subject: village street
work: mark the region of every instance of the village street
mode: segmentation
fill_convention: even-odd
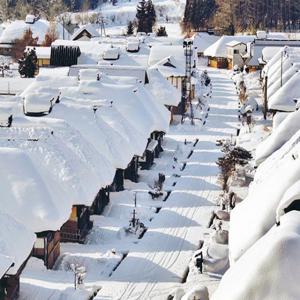
[[[168,292],[182,282],[185,276],[188,263],[193,253],[199,246],[199,241],[205,239],[205,233],[209,232],[207,225],[220,190],[217,182],[218,168],[215,162],[220,155],[220,151],[216,145],[218,139],[230,138],[236,134],[237,110],[237,98],[234,85],[226,73],[215,70],[209,70],[209,74],[212,80],[213,88],[212,98],[210,101],[208,114],[203,114],[207,119],[204,126],[198,123],[193,127],[188,120],[183,124],[172,126],[169,133],[165,139],[165,151],[156,162],[153,172],[163,172],[167,175],[168,183],[171,187],[172,191],[159,213],[153,220],[149,229],[134,251],[130,252],[108,280],[102,282],[102,288],[95,299],[164,299]],[[174,172],[166,163],[175,157],[182,166],[176,177],[172,176]],[[203,276],[203,284],[213,287],[215,279]]]
[[[32,257],[21,277],[20,299],[25,300],[55,299],[74,300],[84,300],[93,298],[96,293],[95,299],[165,299],[170,292],[184,281],[187,288],[202,284],[208,287],[209,291],[214,291],[220,278],[188,272],[188,265],[201,240],[208,240],[211,229],[206,228],[220,192],[217,178],[219,171],[216,161],[222,154],[216,144],[217,140],[230,138],[236,134],[237,112],[238,103],[234,85],[227,72],[210,69],[208,73],[212,80],[212,97],[204,111],[195,110],[195,115],[200,116],[202,120],[196,119],[193,127],[188,119],[182,124],[178,123],[171,126],[169,133],[164,137],[163,151],[151,169],[139,171],[139,183],[125,182],[125,191],[111,193],[109,205],[101,216],[93,216],[94,226],[85,244],[69,243],[61,243],[61,256],[53,270],[46,270],[41,260]],[[128,225],[134,206],[134,195],[137,195],[137,217],[149,228],[141,239],[124,231]],[[148,193],[160,172],[167,177],[163,187],[164,196],[153,200]],[[71,266],[73,264],[84,266],[87,272],[83,288],[74,289],[74,275]]]

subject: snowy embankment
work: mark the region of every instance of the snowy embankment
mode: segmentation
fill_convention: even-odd
[[[211,212],[215,207],[215,202],[220,191],[217,181],[218,169],[215,162],[220,153],[215,141],[221,138],[229,138],[235,131],[237,101],[233,85],[226,75],[212,70],[213,86],[213,97],[210,104],[211,109],[204,127],[200,124],[193,127],[188,123],[171,127],[166,146],[167,150],[157,162],[154,172],[161,166],[165,173],[169,175],[177,172],[176,168],[166,168],[164,158],[171,158],[167,148],[171,146],[178,150],[175,155],[177,162],[186,163],[186,167],[173,178],[172,192],[160,211],[151,223],[147,232],[144,237],[128,255],[108,280],[101,282],[102,287],[95,299],[160,299],[174,288],[181,286],[188,265],[193,253],[199,246],[199,241],[211,231],[207,227]],[[212,291],[216,284],[214,278],[207,279],[204,275],[203,279]],[[188,141],[200,140],[193,148],[193,143],[184,144],[184,139]],[[149,175],[143,174],[142,180],[149,180]]]

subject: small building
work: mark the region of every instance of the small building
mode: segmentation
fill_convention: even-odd
[[[126,47],[126,51],[129,52],[135,53],[139,51],[140,49],[140,41],[137,39],[131,39],[127,41]]]
[[[124,179],[126,179],[130,180],[134,182],[137,182],[138,180],[138,172],[139,162],[139,158],[136,154],[132,159],[128,166],[124,171]]]
[[[74,32],[71,38],[71,40],[76,41],[76,40],[81,41],[88,41],[96,37],[100,37],[99,32],[97,32],[95,28],[91,25],[85,25],[81,27]]]
[[[45,265],[48,269],[52,269],[56,261],[60,254],[60,232],[58,231],[43,231],[45,232],[40,232],[36,234],[37,238],[34,245],[32,253],[33,256],[39,258],[43,260]]]
[[[215,68],[218,68],[227,69],[229,64],[228,62],[227,49],[227,44],[233,41],[240,42],[246,44],[250,42],[254,42],[255,36],[228,36],[224,35],[213,44],[204,51],[204,56],[208,58],[208,66]]]
[[[27,47],[27,49],[31,49],[33,48],[36,52],[38,63],[38,67],[48,67],[50,66],[51,48],[52,47]]]
[[[124,170],[119,168],[118,168],[115,173],[115,175],[112,184],[110,186],[110,191],[114,192],[118,192],[124,190]]]
[[[239,68],[243,67],[245,63],[245,59],[247,56],[247,44],[244,43],[239,41],[232,41],[228,43],[227,44],[227,53],[228,69],[232,69],[234,66],[238,66]]]
[[[115,47],[111,46],[111,47],[107,49],[104,51],[102,56],[103,60],[118,60],[120,56],[120,51],[118,47]]]
[[[110,192],[109,187],[104,187],[106,188],[101,188],[97,195],[96,196],[94,201],[90,208],[91,213],[96,215],[100,215],[103,211],[106,205],[109,203],[110,199]]]
[[[35,238],[35,234],[22,224],[17,221],[10,215],[0,212],[0,234],[1,238],[0,249],[0,299],[7,300],[15,300],[19,297],[20,281],[20,275],[26,264],[31,252]]]
[[[148,143],[144,153],[143,157],[141,157],[139,163],[142,169],[144,169],[149,170],[151,167],[153,165],[156,153],[156,149],[158,148],[158,141],[151,138],[149,138],[148,141]]]
[[[84,243],[86,237],[88,233],[93,226],[93,222],[90,219],[90,211],[88,206],[82,205],[73,205],[70,217],[68,221],[64,223],[60,229],[61,242],[73,242]]]

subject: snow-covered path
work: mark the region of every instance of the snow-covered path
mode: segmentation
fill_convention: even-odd
[[[234,86],[226,73],[211,69],[209,73],[212,79],[213,87],[213,94],[210,104],[210,109],[206,123],[202,128],[197,126],[193,127],[188,124],[173,126],[167,137],[166,149],[179,145],[184,147],[182,162],[186,162],[185,168],[179,173],[180,177],[173,178],[176,183],[172,189],[172,193],[157,216],[153,220],[150,227],[144,237],[128,255],[108,280],[101,283],[102,287],[95,299],[165,299],[168,292],[182,281],[185,275],[189,260],[208,230],[207,226],[210,215],[220,190],[217,181],[218,168],[215,163],[220,154],[219,150],[216,145],[216,140],[228,137],[236,132],[235,126],[237,119],[237,98]],[[183,144],[185,139],[192,142],[187,146]],[[194,144],[195,140],[199,139],[198,143]]]

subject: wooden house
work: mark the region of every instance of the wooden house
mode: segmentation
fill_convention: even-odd
[[[149,138],[148,141],[148,143],[143,156],[140,160],[139,163],[142,169],[144,169],[149,170],[152,166],[154,162],[155,157],[156,149],[158,146],[158,141],[155,140],[151,138]]]
[[[137,182],[138,180],[138,173],[139,161],[139,157],[135,155],[132,159],[128,166],[124,171],[124,178],[130,180],[134,182]]]
[[[49,67],[50,65],[51,47],[26,47],[28,48],[25,48],[29,50],[33,48],[35,50],[37,57],[37,63],[39,68],[42,67]]]
[[[12,275],[8,274],[4,274],[2,278],[0,280],[0,299],[3,300],[14,300],[18,299],[19,295],[20,287],[20,275],[26,264],[26,262],[23,263],[25,264],[21,266],[16,274]],[[13,263],[10,265],[13,266]]]
[[[61,241],[64,242],[76,242],[83,243],[90,229],[92,228],[93,224],[91,220],[90,219],[90,212],[89,207],[88,207],[84,205],[73,205],[72,210],[70,217],[68,221],[64,223],[60,229],[60,233]]]
[[[204,56],[208,58],[208,66],[215,68],[227,69],[230,64],[228,60],[227,45],[229,43],[234,42],[232,41],[239,42],[246,44],[250,42],[253,42],[255,38],[254,36],[228,36],[224,35],[204,51]]]
[[[110,186],[110,190],[116,192],[124,190],[124,170],[122,169],[117,169],[112,183]]]
[[[0,257],[0,300],[14,300],[18,299],[20,287],[20,276],[31,254],[32,248],[34,243],[35,237],[34,233],[21,223],[17,222],[14,218],[7,214],[0,212],[0,234],[1,238]]]
[[[110,199],[110,192],[109,187],[105,187],[107,188],[101,188],[97,195],[96,196],[94,201],[92,205],[91,206],[90,210],[92,214],[100,215],[103,211],[106,205],[109,203]]]
[[[60,232],[58,231],[43,231],[45,232],[40,232],[36,234],[37,238],[33,248],[32,255],[43,260],[45,265],[48,269],[52,269],[56,261],[60,254]]]
[[[155,140],[156,142],[157,140],[157,146],[155,148],[154,152],[155,158],[158,158],[160,153],[163,151],[162,144],[165,133],[166,132],[159,131],[155,131],[151,133],[151,139]]]
[[[234,66],[238,66],[240,68],[244,66],[245,64],[246,59],[248,58],[247,53],[247,44],[243,42],[239,41],[232,41],[226,44],[227,48],[227,53],[228,69],[233,69]]]

